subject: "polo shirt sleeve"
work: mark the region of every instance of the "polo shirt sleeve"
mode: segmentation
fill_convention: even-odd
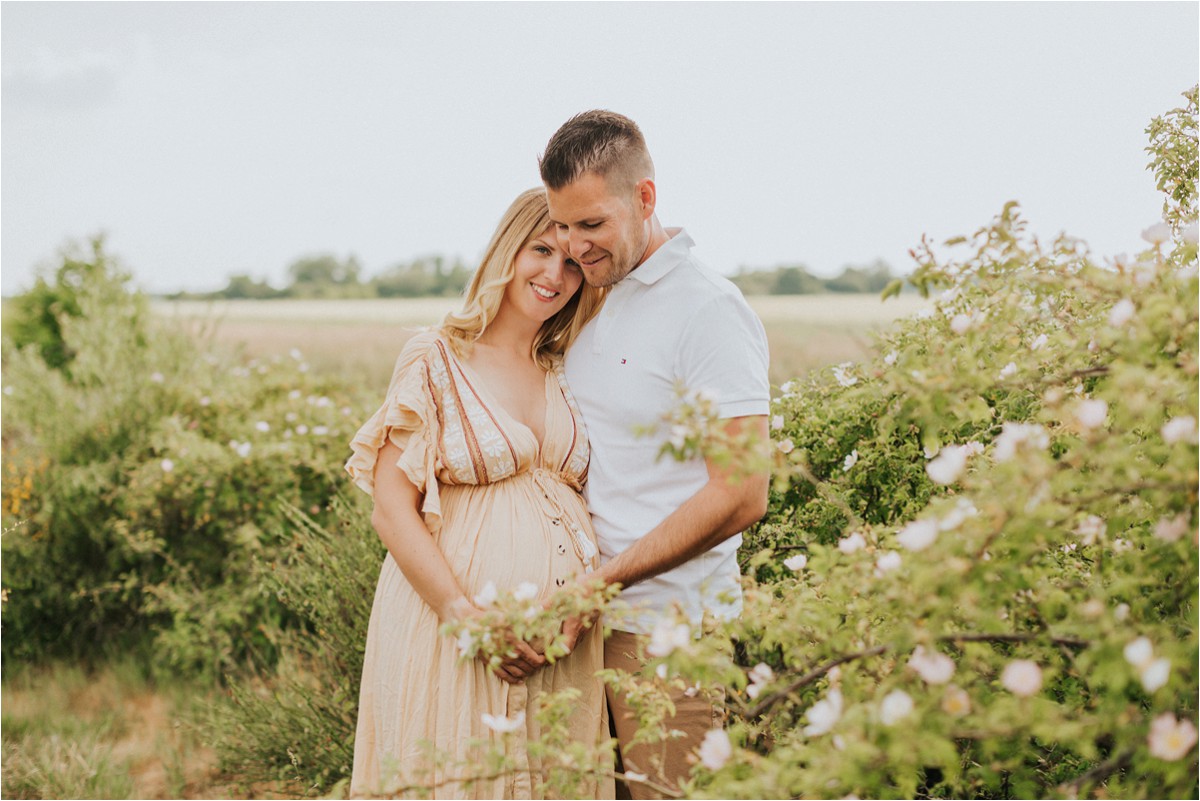
[[[721,418],[769,414],[770,394],[768,374],[768,347],[765,332],[761,322],[740,294],[722,293],[711,298],[695,310],[680,342],[676,373],[688,390],[704,390],[716,399]]]

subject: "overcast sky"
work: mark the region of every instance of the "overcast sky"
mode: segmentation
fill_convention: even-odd
[[[1019,201],[1037,234],[1071,233],[1106,255],[1140,249],[1139,232],[1160,215],[1160,200],[1146,167],[1144,127],[1152,117],[1183,103],[1179,94],[1197,81],[1198,3],[553,3],[213,3],[2,3],[2,284],[6,296],[30,286],[36,264],[49,261],[65,241],[106,230],[112,249],[150,291],[218,289],[233,272],[281,281],[291,260],[314,253],[357,254],[370,276],[397,262],[436,252],[475,261],[505,207],[520,191],[538,183],[536,158],[557,126],[577,111],[598,107],[620,111],[640,123],[655,161],[662,223],[686,226],[702,258],[719,271],[801,262],[823,276],[880,258],[904,273],[913,265],[906,253],[926,232],[939,240],[983,226],[1011,198]]]

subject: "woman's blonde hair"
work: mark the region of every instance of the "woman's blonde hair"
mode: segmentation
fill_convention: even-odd
[[[480,265],[465,291],[461,310],[447,314],[440,329],[457,355],[465,358],[473,345],[497,314],[507,287],[514,277],[516,256],[526,244],[550,226],[549,214],[544,188],[529,189],[519,195],[506,211],[488,245]],[[532,356],[540,367],[549,370],[575,340],[584,326],[600,309],[607,290],[590,286],[585,281],[561,310],[543,324],[534,338]]]

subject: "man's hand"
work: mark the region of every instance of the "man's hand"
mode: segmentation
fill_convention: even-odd
[[[538,670],[546,665],[547,661],[543,654],[529,643],[509,635],[509,650],[501,657],[501,661],[496,671],[498,676],[503,680],[511,684],[519,684]]]
[[[563,622],[561,630],[568,653],[572,652],[581,636],[596,624],[601,614],[598,610],[593,612],[568,618]]]

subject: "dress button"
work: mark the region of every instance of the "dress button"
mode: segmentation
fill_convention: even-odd
[[[561,522],[559,518],[555,518],[551,520],[552,524],[556,526],[559,526]]]
[[[563,578],[557,578],[556,577],[555,582],[558,587],[563,587],[567,581]]]
[[[565,554],[566,552],[566,546],[563,544],[558,544],[557,549],[559,554]]]

